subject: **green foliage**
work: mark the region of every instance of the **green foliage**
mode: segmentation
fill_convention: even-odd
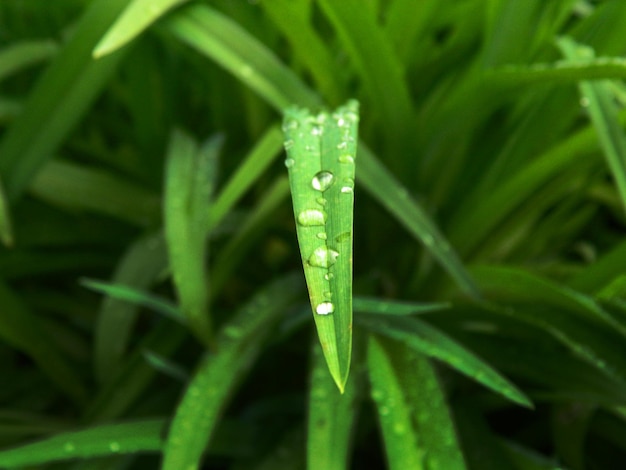
[[[626,84],[626,2],[578,0],[366,0],[158,0],[64,0],[52,2],[0,2],[0,416],[0,468],[320,469],[611,469],[626,459],[626,243]]]

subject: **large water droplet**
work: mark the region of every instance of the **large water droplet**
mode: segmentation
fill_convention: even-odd
[[[315,310],[318,315],[327,315],[333,313],[335,308],[333,303],[331,302],[323,302],[319,304],[318,304]]]
[[[339,253],[333,250],[326,247],[318,247],[312,254],[309,258],[308,261],[311,266],[327,268],[333,265],[336,261]]]
[[[328,171],[319,171],[313,178],[311,184],[314,189],[322,192],[327,190],[332,184],[334,179],[334,175]]]
[[[303,226],[321,226],[325,224],[326,220],[326,214],[322,211],[314,209],[310,209],[302,211],[298,214],[297,219],[298,223]]]

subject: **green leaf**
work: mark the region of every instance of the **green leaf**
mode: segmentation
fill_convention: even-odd
[[[447,406],[443,390],[433,369],[428,360],[404,344],[397,343],[371,336],[368,351],[368,370],[372,386],[371,393],[377,409],[387,456],[389,469],[413,469],[436,470],[442,468],[454,470],[465,470],[465,466],[461,450],[457,441],[450,411]]]
[[[161,435],[167,424],[166,420],[160,419],[112,424],[107,424],[78,431],[62,433],[35,443],[25,445],[12,449],[0,451],[0,467],[9,468],[45,464],[49,462],[99,457],[111,455],[128,454],[151,452],[156,453],[161,451],[162,445]]]
[[[98,61],[94,61],[91,55],[91,51],[96,42],[126,5],[128,0],[98,0],[89,3],[89,7],[75,26],[70,39],[63,47],[50,66],[38,81],[30,95],[21,113],[4,135],[0,143],[0,172],[4,178],[8,198],[12,201],[16,200],[30,184],[31,180],[48,159],[52,157],[59,146],[84,114],[115,70],[123,55],[118,52]]]
[[[93,51],[93,57],[99,58],[115,51],[131,41],[149,27],[170,10],[189,0],[132,0],[102,38],[95,47]]]
[[[352,261],[354,186],[358,114],[358,104],[352,101],[331,113],[321,113],[316,116],[304,109],[291,108],[286,111],[283,128],[285,133],[285,146],[288,156],[285,161],[288,171],[298,239],[312,309],[319,337],[329,369],[339,389],[343,391],[348,375],[350,366],[352,318]]]
[[[339,470],[348,468],[349,457],[352,437],[356,420],[357,408],[357,397],[359,384],[355,379],[359,372],[352,374],[347,383],[343,394],[338,391],[335,383],[329,372],[322,349],[317,341],[314,343],[308,409],[307,458],[308,470]]]
[[[220,417],[228,401],[233,395],[235,388],[251,367],[259,352],[275,320],[293,301],[299,293],[300,282],[298,276],[293,275],[274,282],[260,292],[231,320],[221,329],[217,343],[217,353],[205,357],[188,386],[181,402],[178,406],[170,428],[164,454],[163,470],[198,469],[202,454],[208,444]]]
[[[402,342],[419,352],[441,361],[513,402],[529,408],[533,405],[528,398],[514,385],[483,360],[439,330],[425,322],[412,317],[361,314],[355,317],[357,323],[376,333]]]
[[[197,148],[195,143],[189,136],[177,130],[172,136],[166,164],[164,214],[165,232],[170,264],[183,315],[186,317],[193,332],[207,345],[212,344],[212,330],[208,307],[208,277],[206,265],[208,229],[208,209],[213,193],[217,171],[217,158],[224,139],[220,136],[214,137],[201,148]]]
[[[206,5],[197,4],[185,8],[170,17],[166,23],[166,28],[182,41],[208,55],[219,64],[233,73],[277,109],[281,110],[294,103],[310,106],[320,105],[319,97],[307,88],[294,73],[279,60],[273,52],[231,19]]]
[[[393,301],[385,299],[371,298],[357,296],[353,298],[353,309],[358,312],[375,314],[396,315],[408,315],[426,313],[442,310],[450,308],[451,304],[445,303],[417,303]]]
[[[614,101],[612,92],[607,82],[594,82],[584,81],[579,84],[582,97],[588,109],[609,167],[616,182],[622,200],[622,204],[626,210],[626,137],[618,118],[618,111]],[[565,56],[574,63],[579,61],[593,58],[593,49],[578,44],[570,38],[565,37],[560,39],[558,43]]]
[[[109,297],[136,305],[151,309],[165,317],[184,325],[186,324],[186,319],[179,310],[171,302],[164,298],[144,292],[135,288],[119,284],[107,283],[85,278],[80,280],[80,284],[85,287],[94,291],[102,293]]]

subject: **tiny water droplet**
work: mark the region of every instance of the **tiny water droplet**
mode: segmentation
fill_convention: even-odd
[[[334,277],[334,274],[332,273],[327,273],[324,275],[324,279],[328,281]]]
[[[345,141],[343,141],[338,144],[337,145],[337,149],[341,149],[340,150],[348,148],[347,147],[347,142]]]
[[[316,234],[316,237],[320,239],[325,240],[327,239],[327,234],[325,232],[321,232]]]
[[[374,389],[373,391],[372,389],[371,395],[374,401],[380,401],[384,399],[384,393],[383,391],[378,389]]]
[[[114,441],[112,441],[109,445],[109,449],[113,452],[119,452],[121,448],[120,444],[118,442]]]
[[[324,206],[326,205],[327,201],[325,198],[321,197],[316,199],[316,202],[321,205]]]
[[[288,131],[297,129],[299,126],[298,121],[294,119],[290,119],[286,121],[285,121],[282,126],[284,131]]]
[[[323,293],[323,296],[328,299],[330,299],[332,296],[332,292],[328,291],[327,291]]]
[[[382,406],[379,408],[379,412],[381,416],[384,416],[388,415],[390,411],[388,407],[386,406]]]
[[[253,75],[254,71],[249,65],[243,65],[239,70],[240,75],[246,78],[247,78]]]
[[[346,178],[344,181],[344,185],[349,187],[354,188],[355,183],[354,179],[350,178]]]
[[[333,313],[335,308],[333,303],[331,302],[323,302],[319,304],[318,304],[315,311],[319,315],[327,315]]]
[[[326,247],[319,247],[312,253],[308,260],[309,264],[312,266],[318,267],[327,268],[333,265],[336,261],[340,253]]]
[[[345,154],[338,156],[338,160],[340,163],[349,164],[354,164],[354,159],[351,155]]]
[[[341,188],[341,193],[353,193],[353,188],[348,186],[345,186]]]
[[[422,240],[425,245],[430,246],[434,245],[434,239],[432,235],[426,233],[422,235]]]
[[[311,130],[311,134],[314,136],[320,136],[323,132],[323,131],[322,127],[318,126],[314,126]]]
[[[342,243],[350,239],[351,234],[349,233],[351,232],[343,232],[335,237],[336,242],[338,243]]]
[[[394,433],[397,435],[401,435],[405,434],[406,430],[405,426],[401,423],[394,423],[393,428]]]
[[[63,448],[65,452],[70,453],[74,452],[75,450],[75,445],[71,442],[66,442]]]
[[[334,175],[328,171],[319,171],[313,178],[311,184],[314,189],[322,192],[326,191],[332,184],[334,179]]]
[[[314,209],[309,209],[300,212],[297,217],[298,223],[303,226],[323,226],[326,221],[326,214],[322,211]]]
[[[290,168],[294,166],[295,162],[295,160],[291,158],[288,158],[284,161],[285,167]]]
[[[224,331],[225,335],[231,338],[235,339],[241,337],[243,333],[241,329],[235,326],[227,326]]]
[[[337,124],[339,127],[343,127],[346,123],[345,119],[343,117],[339,117],[337,120]]]

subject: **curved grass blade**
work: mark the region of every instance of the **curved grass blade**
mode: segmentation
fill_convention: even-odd
[[[304,85],[296,75],[278,59],[273,52],[231,19],[219,12],[204,5],[199,4],[186,7],[166,21],[166,28],[182,41],[208,55],[219,64],[233,73],[277,109],[281,110],[295,103],[307,106],[315,106],[321,103],[319,97]]]
[[[464,470],[465,466],[462,453],[457,440],[450,412],[447,406],[444,394],[433,369],[428,360],[405,345],[378,338],[372,335],[369,342],[368,355],[368,368],[371,384],[371,393],[377,409],[387,456],[389,469],[414,469],[435,470],[439,469]]]
[[[79,281],[82,286],[94,291],[101,293],[109,297],[136,305],[151,309],[165,317],[177,322],[182,325],[186,325],[186,319],[177,307],[171,304],[168,300],[125,285],[101,282],[91,279],[84,278]]]
[[[142,354],[147,363],[155,369],[167,376],[184,383],[188,382],[190,377],[188,372],[183,367],[163,356],[151,350],[144,350]]]
[[[54,56],[58,51],[59,47],[54,41],[46,40],[40,41],[25,41],[12,44],[0,50],[0,82],[8,76],[17,73],[26,67],[48,59]]]
[[[0,467],[7,468],[46,464],[50,462],[99,457],[113,455],[151,452],[156,453],[161,451],[163,445],[161,435],[165,428],[167,422],[164,418],[144,421],[103,425],[79,431],[62,433],[35,443],[29,444],[12,449],[0,451]]]
[[[481,295],[458,257],[426,212],[411,198],[408,192],[367,148],[364,144],[359,144],[360,163],[357,172],[358,179],[373,197],[379,202],[414,236],[423,242],[426,247],[456,281],[461,289],[472,297],[477,298]]]
[[[308,88],[295,73],[284,65],[270,50],[232,20],[204,5],[195,5],[181,9],[166,22],[166,28],[182,41],[197,49],[201,53],[220,64],[280,112],[294,103],[303,106],[316,107],[322,104],[320,98]],[[357,177],[367,191],[407,228],[412,235],[421,240],[462,288],[473,297],[478,297],[477,291],[469,275],[427,214],[361,141],[359,147],[360,162]]]
[[[519,389],[484,361],[442,332],[429,324],[413,317],[361,314],[355,317],[357,323],[376,333],[402,342],[421,353],[444,362],[451,367],[515,403],[532,409],[532,403]]]
[[[203,452],[211,438],[220,416],[232,395],[236,386],[245,375],[257,356],[272,326],[277,318],[293,301],[298,296],[301,284],[299,276],[293,275],[274,282],[260,292],[230,321],[221,329],[217,343],[217,352],[205,358],[192,379],[177,409],[169,431],[164,454],[163,470],[198,469]]]
[[[94,58],[98,58],[111,53],[130,42],[170,10],[189,0],[132,0],[112,26],[107,31],[95,47],[93,51]]]
[[[250,187],[269,166],[282,150],[283,138],[281,130],[276,126],[272,126],[259,140],[258,142],[238,167],[236,171],[230,178],[224,187],[215,198],[209,209],[208,229],[211,230],[218,225]]]
[[[345,387],[345,392],[341,395],[329,373],[323,352],[318,342],[314,340],[310,391],[308,409],[307,458],[308,464],[306,468],[310,470],[339,470],[348,468],[350,445],[356,418],[358,385],[355,380],[356,374],[352,374]]]
[[[98,0],[91,3],[73,30],[72,38],[63,47],[36,85],[18,118],[14,121],[0,142],[0,172],[4,177],[6,192],[10,201],[16,200],[29,185],[31,180],[43,164],[52,156],[59,145],[91,104],[114,71],[122,58],[122,53],[113,54],[96,62],[91,56],[91,50],[97,41],[127,4],[127,0]]]
[[[212,344],[212,329],[208,309],[208,275],[206,267],[206,260],[208,229],[208,207],[214,188],[216,175],[217,157],[223,141],[221,136],[214,137],[203,148],[197,148],[195,142],[188,136],[180,131],[174,131],[167,157],[166,170],[164,214],[165,232],[170,264],[182,311],[195,335],[207,345]]]
[[[331,375],[342,392],[349,373],[351,348],[352,310],[352,242],[355,168],[358,114],[358,105],[355,100],[331,113],[322,113],[315,116],[305,109],[293,108],[286,111],[283,128],[285,133],[285,146],[288,156],[285,162],[288,172],[298,239],[312,309],[319,337]]]
[[[103,301],[98,315],[95,332],[95,340],[94,367],[97,379],[103,384],[113,377],[122,364],[122,358],[125,353],[137,315],[138,306],[115,298],[109,297]],[[160,231],[146,236],[135,242],[127,251],[120,262],[113,276],[112,282],[140,290],[147,289],[154,281],[167,267],[167,257],[164,237]]]
[[[583,99],[587,106],[599,140],[609,167],[617,185],[624,209],[626,209],[626,137],[618,119],[618,113],[611,90],[607,82],[596,82],[582,81],[579,86]],[[570,38],[561,38],[558,43],[565,56],[570,60],[575,63],[581,60],[587,60],[593,58],[593,49],[576,43]]]

